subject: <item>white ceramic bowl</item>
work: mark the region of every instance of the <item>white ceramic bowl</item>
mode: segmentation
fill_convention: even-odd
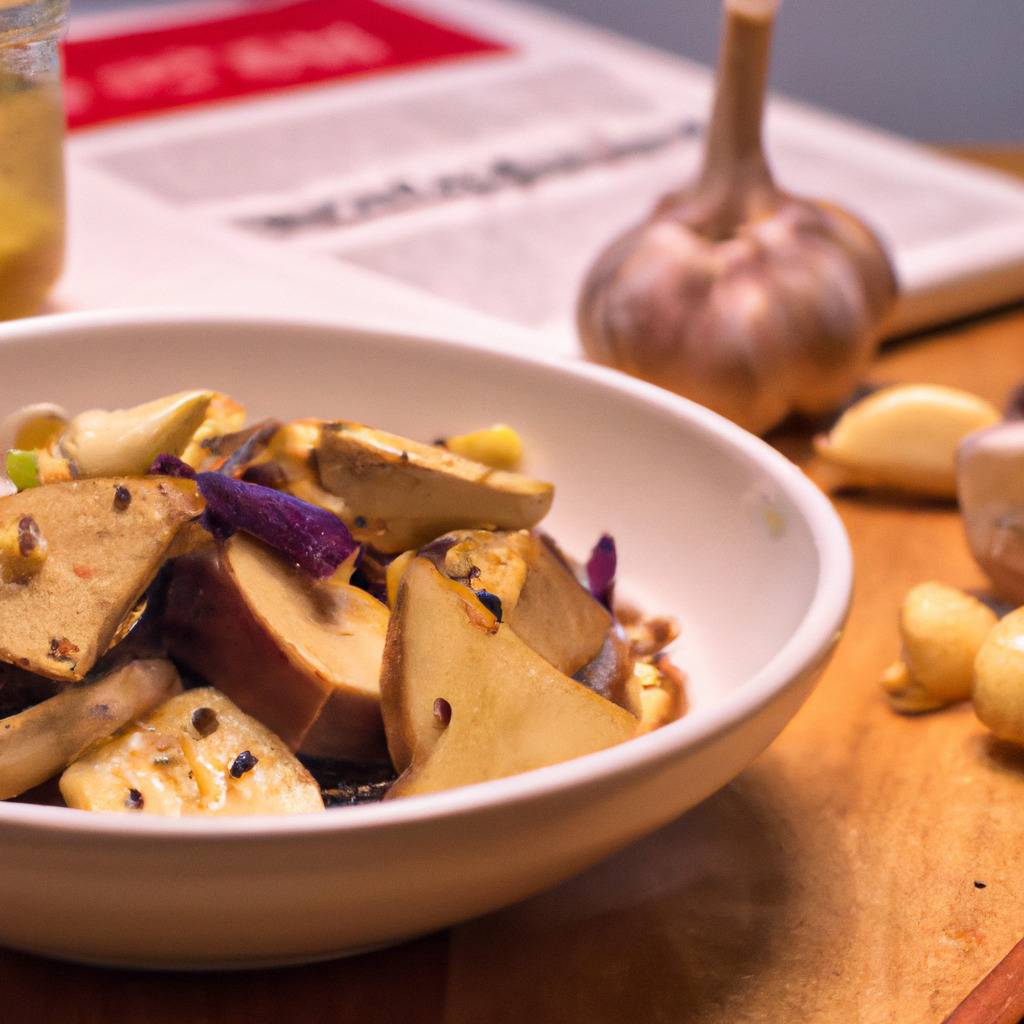
[[[322,325],[145,313],[60,316],[0,327],[0,376],[3,408],[45,398],[75,409],[128,404],[179,389],[202,386],[228,390],[259,415],[346,417],[425,439],[503,420],[521,428],[529,455],[529,471],[557,482],[557,498],[547,527],[578,556],[606,529],[617,537],[624,589],[647,609],[677,615],[684,629],[674,657],[689,674],[692,709],[681,721],[619,747],[524,775],[440,794],[310,816],[230,820],[162,820],[0,802],[0,943],[65,958],[142,966],[252,966],[329,957],[413,936],[498,908],[552,885],[679,815],[731,779],[771,741],[804,700],[838,637],[851,589],[851,557],[843,529],[827,500],[791,464],[766,445],[699,406],[613,372],[585,365],[554,363],[467,346]]]

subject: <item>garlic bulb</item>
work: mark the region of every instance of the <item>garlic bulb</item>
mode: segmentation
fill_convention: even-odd
[[[1024,420],[1003,423],[972,434],[960,444],[957,459],[958,498],[968,544],[978,564],[989,577],[998,593],[1017,604],[1024,603]]]
[[[881,321],[893,303],[897,289],[893,268],[879,240],[861,221],[833,205],[796,198],[776,187],[761,147],[761,126],[772,26],[779,0],[724,0],[724,31],[713,110],[702,170],[693,186],[663,197],[646,221],[615,240],[599,257],[584,282],[576,315],[583,348],[593,360],[627,371],[703,403],[754,432],[764,433],[792,411],[817,415],[837,405],[850,393],[878,344]]]

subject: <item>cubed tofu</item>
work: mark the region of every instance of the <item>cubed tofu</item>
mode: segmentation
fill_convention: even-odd
[[[0,525],[30,517],[46,545],[46,560],[27,578],[0,581],[0,660],[59,681],[82,680],[108,647],[123,619],[130,613],[155,576],[181,526],[200,512],[202,506],[192,482],[158,477],[139,478],[121,477],[91,479],[39,487],[0,499]]]
[[[279,738],[260,723],[239,710],[230,700],[212,688],[193,689],[164,703],[146,719],[71,764],[60,779],[60,791],[69,806],[85,810],[141,813],[167,816],[287,814],[321,811],[324,806],[318,784]]]

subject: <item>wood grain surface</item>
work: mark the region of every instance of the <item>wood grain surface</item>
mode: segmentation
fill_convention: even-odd
[[[853,543],[858,576],[849,628],[820,686],[779,740],[730,786],[681,819],[573,881],[506,911],[396,949],[324,965],[242,975],[170,975],[100,971],[0,951],[0,1021],[72,1024],[257,1022],[400,1021],[416,1024],[585,1021],[589,1024],[789,1024],[938,1024],[1024,934],[1024,753],[992,744],[967,706],[915,719],[893,715],[880,697],[878,674],[897,655],[896,612],[904,591],[926,578],[981,590],[985,583],[970,557],[953,507],[846,497],[836,501]],[[999,403],[1024,375],[1024,308],[1017,307],[890,346],[873,367],[875,381],[937,381],[969,388]],[[807,432],[775,438],[788,455],[806,460]],[[1024,152],[1002,151],[989,160],[1024,174]],[[145,879],[137,879],[131,897],[145,900]]]

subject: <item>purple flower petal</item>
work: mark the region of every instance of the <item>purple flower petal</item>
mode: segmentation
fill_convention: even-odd
[[[615,542],[611,535],[603,534],[593,548],[586,564],[587,579],[590,591],[605,607],[611,608],[617,565],[617,555]]]
[[[329,576],[358,548],[345,524],[334,514],[283,492],[210,472],[203,472],[196,477],[199,490],[207,503],[204,525],[216,536],[223,538],[236,530],[246,532],[286,555],[312,576],[323,579]]]
[[[258,484],[242,481],[214,472],[198,473],[176,456],[162,453],[149,469],[151,474],[195,479],[207,506],[198,522],[217,539],[224,540],[240,529],[286,555],[312,576],[322,579],[332,575],[346,558],[358,547],[344,523],[332,513],[288,494]]]

